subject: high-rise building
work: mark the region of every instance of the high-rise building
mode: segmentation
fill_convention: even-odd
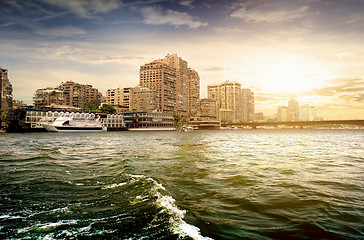
[[[13,88],[12,90],[12,85],[9,80],[8,77],[8,70],[6,69],[0,68],[0,95],[1,99],[0,104],[0,109],[6,111],[12,108],[12,101],[13,99],[12,94]]]
[[[140,81],[139,83],[140,87],[148,88],[152,91],[155,91],[158,99],[157,106],[158,112],[168,113],[172,114],[177,113],[185,116],[197,113],[199,96],[200,79],[197,72],[189,68],[188,67],[188,63],[176,54],[169,54],[163,59],[155,60],[140,67]]]
[[[290,99],[288,102],[288,112],[289,110],[288,117],[288,121],[299,121],[299,103],[294,99]]]
[[[41,107],[56,105],[67,106],[71,107],[82,108],[84,104],[93,100],[97,100],[102,101],[102,94],[98,90],[94,88],[90,85],[85,85],[77,83],[70,81],[66,81],[68,82],[61,83],[58,87],[54,88],[48,87],[49,88],[40,89],[36,90],[33,100],[35,105]]]
[[[317,111],[315,107],[307,105],[304,105],[300,107],[299,112],[300,112],[299,115],[301,121],[313,121],[317,119]]]
[[[208,98],[213,99],[217,101],[217,107],[219,110],[219,120],[226,122],[237,122],[243,120],[243,104],[241,84],[236,82],[230,81],[226,81],[221,84],[217,85],[208,85]]]
[[[249,89],[242,89],[243,109],[243,121],[248,122],[254,121],[255,119],[255,108],[254,93]]]
[[[191,116],[196,116],[197,112],[198,112],[200,97],[200,78],[197,72],[197,71],[190,69],[188,71],[188,100],[189,106],[188,108],[190,117]]]
[[[169,54],[161,61],[163,61],[170,66],[176,69],[176,95],[175,104],[176,112],[182,115],[187,115],[188,113],[188,81],[189,83],[188,75],[189,71],[187,61],[183,60],[182,58],[177,56],[177,54]]]
[[[176,110],[176,69],[168,65],[160,60],[156,60],[140,67],[140,87],[147,88],[156,93],[157,101],[157,112],[174,114]]]
[[[289,111],[288,107],[284,106],[278,106],[277,115],[277,121],[280,122],[284,122],[289,121]]]

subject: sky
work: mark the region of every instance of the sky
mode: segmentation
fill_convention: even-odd
[[[0,67],[8,69],[9,79],[13,86],[13,98],[30,104],[37,88],[56,87],[61,83],[69,80],[83,84],[90,84],[105,95],[107,88],[134,87],[139,84],[139,70],[141,65],[174,53],[188,62],[189,67],[197,71],[201,79],[201,98],[207,97],[207,84],[220,84],[227,80],[241,83],[243,88],[250,88],[255,94],[256,111],[269,115],[275,114],[279,105],[287,106],[288,100],[294,98],[302,105],[316,106],[319,115],[326,119],[364,119],[364,0],[168,0],[71,0],[2,0],[0,11]]]

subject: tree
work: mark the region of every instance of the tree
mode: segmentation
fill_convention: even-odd
[[[116,111],[114,107],[110,105],[104,104],[103,104],[101,108],[100,107],[101,112],[111,114],[115,113]]]
[[[85,111],[99,112],[100,110],[99,111],[100,101],[96,99],[94,100],[92,100],[84,104],[83,108],[81,109]]]
[[[6,122],[7,120],[7,112],[2,110],[0,110],[0,124],[2,122]]]

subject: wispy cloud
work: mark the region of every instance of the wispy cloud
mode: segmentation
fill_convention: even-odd
[[[113,63],[123,63],[132,61],[136,61],[141,62],[142,60],[146,60],[142,57],[132,56],[104,56],[90,61],[90,63],[96,64]]]
[[[336,97],[343,100],[353,102],[360,102],[364,100],[363,98],[364,94],[363,95],[364,89],[364,80],[359,78],[355,79],[347,78],[343,78],[341,79],[335,79],[329,82],[329,85],[322,88],[316,89],[311,92],[314,94],[322,96],[335,97]]]
[[[80,17],[85,18],[91,18],[95,17],[95,14],[102,13],[106,13],[119,8],[122,4],[123,3],[119,0],[80,0],[74,1],[54,0],[42,0],[44,3],[49,4],[55,6],[72,13]]]
[[[37,30],[36,33],[43,36],[52,37],[69,37],[79,35],[83,35],[88,33],[83,29],[77,27],[71,26],[58,26],[60,27],[49,28],[45,28]]]
[[[194,0],[182,0],[178,3],[180,4],[187,7],[193,8],[193,6]]]
[[[153,7],[145,7],[141,9],[141,14],[143,15],[145,24],[158,25],[163,25],[182,26],[184,25],[189,27],[190,28],[197,28],[205,26],[209,25],[208,24],[200,21],[196,18],[184,12],[178,12],[170,9],[164,12],[161,8]]]
[[[242,19],[247,22],[268,23],[273,23],[288,22],[292,20],[300,18],[304,16],[308,13],[309,7],[307,6],[303,6],[293,9],[289,10],[283,9],[275,9],[257,8],[249,9],[245,6],[234,11],[231,15],[231,17]]]

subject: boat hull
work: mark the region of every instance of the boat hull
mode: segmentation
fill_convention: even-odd
[[[92,127],[87,126],[83,127],[73,126],[56,126],[49,124],[43,124],[43,126],[47,131],[52,132],[99,132],[106,131],[108,130],[104,127]]]

